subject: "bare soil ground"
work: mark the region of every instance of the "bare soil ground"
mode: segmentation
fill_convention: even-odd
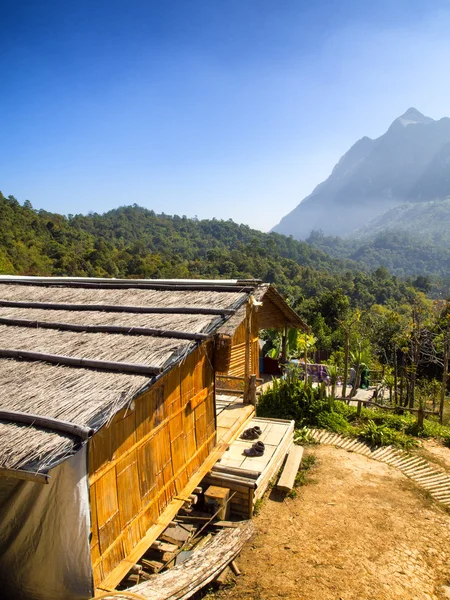
[[[450,448],[447,447],[432,439],[428,440],[424,440],[422,443],[423,448],[422,455],[424,458],[441,466],[446,471],[450,472]]]
[[[413,600],[450,598],[450,514],[433,501],[413,483],[394,468],[359,455],[326,446],[306,450],[316,455],[316,464],[309,473],[310,482],[299,490],[296,499],[285,498],[274,491],[265,501],[260,513],[255,519],[257,534],[244,550],[238,560],[242,573],[233,586],[208,594],[208,598],[235,600],[269,600],[281,598],[288,600]]]

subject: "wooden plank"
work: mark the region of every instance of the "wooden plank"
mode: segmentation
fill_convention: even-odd
[[[231,529],[224,529],[211,539],[210,543],[192,554],[186,562],[166,571],[150,581],[141,583],[127,590],[147,598],[174,600],[185,600],[217,577],[241,550],[244,544],[250,539],[254,532],[252,521],[244,521],[239,527]]]
[[[257,488],[254,494],[254,501],[262,497],[269,484],[281,467],[285,457],[293,443],[294,421],[289,422],[284,419],[284,426],[287,427],[284,437],[274,453],[271,461],[261,476],[257,481]],[[282,420],[275,420],[278,423],[282,423]]]
[[[114,280],[87,278],[83,278],[84,281],[74,278],[68,278],[60,279],[53,277],[49,277],[45,280],[33,276],[33,279],[6,279],[0,278],[0,284],[9,284],[29,286],[37,286],[46,287],[55,286],[91,289],[111,289],[115,290],[124,289],[142,289],[168,291],[192,291],[197,292],[204,291],[221,292],[252,293],[258,284],[248,285],[231,284],[226,282],[214,283],[208,283],[206,279],[204,284],[184,283],[175,282],[170,284],[168,280],[152,280],[151,284],[149,280]]]
[[[276,487],[282,491],[288,492],[293,488],[296,476],[300,466],[303,454],[303,446],[293,445],[287,457],[286,463]]]

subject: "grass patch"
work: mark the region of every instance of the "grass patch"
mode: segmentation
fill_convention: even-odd
[[[263,506],[264,498],[260,498],[256,500],[253,509],[253,514],[257,516],[261,511]]]
[[[308,473],[312,467],[316,464],[316,457],[312,454],[307,454],[303,459],[299,470],[296,475],[293,488],[286,494],[287,497],[293,499],[297,497],[297,489],[311,482],[311,480],[308,476]]]

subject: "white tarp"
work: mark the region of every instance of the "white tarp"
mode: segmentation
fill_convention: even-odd
[[[87,472],[87,448],[86,445],[73,456],[50,471],[51,479],[49,485],[0,476],[0,597],[10,600],[84,600],[93,596],[93,583],[89,544],[90,520]]]

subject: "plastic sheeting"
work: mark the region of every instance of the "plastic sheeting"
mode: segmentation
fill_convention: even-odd
[[[50,472],[51,479],[48,485],[6,477],[0,477],[0,597],[10,600],[84,600],[93,596],[92,570],[89,545],[90,523],[89,501],[86,459],[87,448],[85,445],[80,451]]]

